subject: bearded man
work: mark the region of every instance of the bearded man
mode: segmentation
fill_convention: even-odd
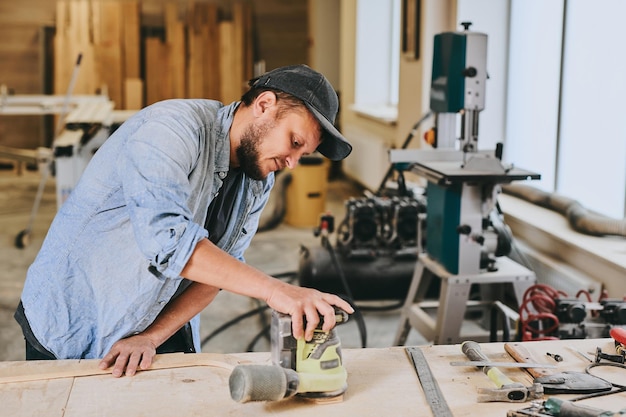
[[[15,316],[25,335],[27,360],[48,359],[102,358],[100,365],[103,370],[112,366],[113,376],[134,375],[137,369],[148,369],[156,353],[177,352],[200,352],[199,315],[221,289],[262,300],[273,309],[292,316],[294,337],[310,340],[322,316],[325,331],[335,326],[335,306],[351,313],[350,305],[335,295],[285,283],[243,263],[243,255],[257,229],[259,218],[274,182],[274,171],[295,167],[301,157],[317,151],[334,161],[346,158],[353,148],[334,126],[339,99],[325,76],[302,64],[275,69],[249,82],[250,90],[237,102],[225,105],[217,101],[200,99],[167,100],[148,106],[131,117],[98,149],[74,190],[55,216],[41,249],[27,273],[24,289]]]

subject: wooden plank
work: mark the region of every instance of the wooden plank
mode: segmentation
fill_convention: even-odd
[[[93,46],[95,58],[95,65],[97,69],[96,73],[98,74],[99,86],[106,89],[106,93],[111,100],[115,103],[115,107],[119,109],[124,107],[121,67],[121,51],[118,45],[112,44],[101,44]]]
[[[221,84],[220,63],[221,59],[220,50],[220,42],[218,12],[218,7],[213,4],[209,4],[205,13],[205,23],[202,29],[202,39],[205,46],[204,63],[203,62],[204,74],[204,97],[211,99],[221,100]]]
[[[244,5],[239,2],[232,4],[233,12],[233,48],[232,59],[233,82],[237,84],[233,86],[234,90],[238,84],[239,87],[237,96],[240,97],[242,93],[245,80],[244,73],[244,42],[246,30],[245,23]]]
[[[140,78],[140,31],[141,27],[140,18],[140,6],[138,1],[124,1],[121,3],[123,23],[123,33],[122,37],[123,41],[123,63],[124,67],[123,76],[126,78]]]
[[[90,25],[91,19],[90,14],[90,2],[86,1],[70,1],[70,23],[75,42],[82,43],[87,43],[92,41],[91,36]]]
[[[85,1],[71,1],[69,4],[69,24],[66,41],[68,47],[64,56],[58,57],[64,61],[64,65],[70,66],[69,78],[64,81],[64,85],[59,93],[63,94],[66,93],[72,79],[73,71],[76,60],[79,54],[82,54],[82,59],[80,67],[80,71],[74,82],[73,94],[93,94],[99,85],[99,80],[96,72],[95,57],[91,40],[91,32],[89,28],[90,22],[90,3]]]
[[[206,416],[206,410],[219,410],[219,415],[254,415],[314,417],[323,412],[325,416],[389,416],[430,415],[420,382],[403,347],[390,348],[346,349],[342,351],[344,365],[348,373],[348,386],[343,402],[317,406],[300,397],[271,402],[237,403],[230,398],[228,383],[230,372],[224,369],[202,366],[179,367],[139,373],[131,378],[114,378],[108,375],[3,384],[0,396],[4,411],[18,411],[7,415],[62,415],[66,417],[93,415],[144,415],[154,417],[178,415],[189,416]],[[507,411],[525,408],[530,403],[477,403],[477,388],[496,388],[490,379],[475,367],[451,367],[450,362],[466,359],[458,345],[420,346],[454,416],[502,417]],[[559,371],[583,371],[588,363],[567,348],[571,346],[584,352],[595,350],[596,345],[606,351],[612,350],[613,342],[610,338],[576,340],[525,342],[534,353],[545,358],[545,362],[558,365]],[[619,393],[580,402],[585,405],[617,412],[626,405],[626,393]],[[233,364],[242,361],[268,364],[270,359],[270,352],[221,355],[217,354],[213,358]],[[496,361],[511,361],[501,343],[481,344],[481,348],[487,357]],[[503,372],[513,380],[529,385],[532,379],[521,369],[502,368]],[[0,362],[0,375],[9,369],[24,364],[36,366],[34,362]],[[560,353],[565,360],[557,363],[545,356],[545,352]],[[204,354],[183,355],[185,360],[201,361]],[[623,370],[614,368],[603,370],[619,375]],[[64,414],[59,412],[59,404],[64,404]],[[563,400],[573,396],[559,395]]]
[[[144,90],[143,92],[144,83],[142,79],[138,78],[126,78],[124,84],[124,105],[125,109],[138,110],[144,107]]]
[[[235,56],[237,49],[234,43],[234,32],[233,23],[229,21],[221,21],[219,25],[220,53],[220,79],[221,83],[220,90],[220,100],[225,103],[229,103],[240,98],[240,89],[239,84],[240,80],[237,76],[238,73],[234,70],[235,64]]]
[[[78,377],[84,376],[105,375],[111,374],[112,368],[103,370],[98,367],[101,359],[85,359],[81,360],[69,360],[22,362],[17,363],[13,366],[5,368],[0,375],[0,384]],[[189,367],[196,366],[209,366],[232,370],[237,363],[235,359],[222,355],[208,353],[196,355],[188,355],[181,353],[161,354],[155,356],[153,363],[149,370],[138,372],[149,372],[153,370]]]
[[[0,84],[4,85],[14,93],[21,94],[40,94],[42,91],[42,76],[41,69],[38,63],[40,55],[40,39],[37,26],[27,25],[18,25],[6,24],[0,26],[0,39],[4,40],[0,45]]]
[[[161,47],[162,45],[160,39],[155,37],[148,37],[144,40],[145,58],[145,89],[146,105],[149,105],[160,100],[160,88],[159,84],[160,72]]]
[[[0,26],[8,24],[13,24],[39,26],[51,26],[55,24],[55,14],[56,2],[48,0],[32,0],[27,2],[13,1],[4,1],[0,2]]]
[[[186,56],[185,33],[184,23],[179,20],[179,3],[170,2],[165,5],[165,19],[166,41],[169,52],[168,68],[170,73],[171,91],[171,98],[184,98],[186,93]]]
[[[153,37],[149,37],[145,39],[145,56],[146,62],[145,66],[146,70],[145,79],[146,93],[146,106],[162,100],[172,97],[171,82],[169,76],[169,66],[167,65],[169,58],[168,46],[164,44],[159,38]]]
[[[106,85],[108,97],[115,103],[117,109],[123,108],[123,89],[122,84],[123,80],[122,43],[122,9],[119,2],[94,2],[92,7],[99,9],[99,23],[97,31],[99,35],[94,45],[96,73],[98,75],[99,85]]]
[[[243,12],[244,35],[243,56],[243,75],[245,84],[244,85],[244,92],[248,90],[247,81],[253,77],[254,65],[254,41],[253,13],[252,8],[249,4],[245,4]]]
[[[187,36],[189,57],[187,65],[187,97],[192,98],[202,98],[204,94],[205,72],[203,67],[205,51],[205,47],[202,36],[203,27],[205,23],[206,10],[209,6],[205,3],[190,3],[188,7],[188,15]]]
[[[38,160],[38,151],[29,149],[16,148],[5,146],[0,144],[0,160],[4,161],[7,159],[34,164],[36,164]]]
[[[90,28],[92,35],[92,43],[97,44],[101,44],[107,35],[106,33],[103,33],[102,20],[102,15],[103,11],[98,1],[94,0],[92,2],[92,9],[90,23]]]
[[[94,10],[99,10],[98,14],[100,17],[97,25],[98,29],[96,32],[100,34],[94,43],[100,45],[107,45],[120,46],[123,33],[123,17],[121,3],[102,1],[102,2],[93,2]]]
[[[12,416],[35,416],[58,417],[67,417],[66,410],[67,401],[72,393],[74,379],[60,379],[51,381],[39,381],[24,383],[5,384],[0,391],[3,415]]]
[[[78,50],[74,56],[69,56],[64,59],[69,61],[72,66],[74,66],[79,52],[82,54],[82,60],[77,75],[76,86],[72,94],[97,94],[101,87],[100,79],[97,75],[94,46],[91,44],[84,43]],[[64,93],[67,91],[67,85],[66,90],[61,92]]]
[[[60,94],[66,86],[69,79],[71,70],[69,66],[66,65],[65,60],[61,57],[65,57],[67,53],[67,45],[66,45],[68,25],[68,5],[66,1],[59,0],[57,2],[56,13],[56,33],[54,39],[54,83],[53,92],[56,94]]]

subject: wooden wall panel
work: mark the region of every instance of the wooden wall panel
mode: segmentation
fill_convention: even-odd
[[[0,41],[0,84],[6,85],[9,90],[16,94],[31,94],[40,92],[42,88],[42,78],[40,69],[38,65],[38,59],[41,39],[39,29],[31,25],[17,25],[3,22],[0,26]],[[45,139],[43,135],[43,121],[41,117],[21,116],[0,116],[0,144],[5,146],[20,147],[31,149],[44,145]]]
[[[99,92],[106,93],[119,109],[124,108],[124,86],[126,63],[124,51],[128,49],[137,54],[140,50],[139,45],[131,45],[131,41],[139,43],[139,35],[125,37],[125,22],[129,22],[129,33],[138,32],[139,7],[122,7],[122,2],[108,1],[63,0],[57,2],[57,15],[55,47],[55,94],[65,94],[68,90],[68,86],[75,82],[72,94],[95,94]],[[137,56],[135,63],[129,60],[133,78],[138,78],[139,60]],[[78,74],[74,72],[74,62],[80,53],[82,58]]]
[[[167,44],[163,43],[160,38],[154,37],[149,37],[145,39],[145,60],[146,74],[145,78],[146,98],[146,106],[170,97],[172,96],[171,86],[172,84],[168,77],[169,72],[163,63],[168,61],[168,50]]]
[[[188,44],[188,74],[187,78],[188,86],[187,96],[191,98],[220,98],[219,47],[218,10],[217,5],[197,2],[189,5],[188,14],[188,30],[187,34]]]
[[[118,107],[126,108],[128,99],[136,108],[138,96],[143,104],[148,90],[147,73],[156,69],[146,68],[144,42],[140,36],[140,29],[151,26],[165,27],[164,5],[175,1],[179,6],[179,21],[186,27],[187,40],[185,48],[185,95],[221,99],[220,68],[229,68],[228,75],[232,75],[233,66],[221,66],[219,62],[220,45],[218,24],[223,21],[234,22],[235,27],[244,27],[243,42],[241,64],[243,74],[237,82],[240,86],[252,75],[251,63],[255,60],[263,59],[268,70],[287,64],[307,63],[307,0],[99,0],[108,3],[121,3],[122,10],[120,22],[124,32],[120,35],[119,57],[115,51],[96,51],[96,40],[108,35],[93,30],[94,18],[96,25],[101,16],[93,13],[94,0],[78,0],[83,4],[69,5],[74,0],[36,0],[18,1],[0,0],[0,82],[16,93],[33,94],[44,94],[44,70],[55,74],[54,91],[63,94],[67,91],[79,52],[84,55],[73,92],[94,93],[103,86],[101,78],[110,78],[111,63],[96,65],[97,55],[109,62],[119,62],[122,67],[109,82],[114,83],[115,87],[108,86],[109,94],[117,94]],[[28,116],[17,122],[7,117],[0,117],[0,143],[22,144],[26,149],[43,145],[41,120]],[[40,34],[42,27],[55,27],[61,36],[54,39],[54,54],[65,58],[50,60],[55,64],[45,69]],[[200,36],[193,40],[189,36],[191,30],[188,22],[197,18],[198,10],[202,10],[204,24]],[[161,66],[170,54],[180,54],[180,49],[176,51],[159,51]],[[190,61],[204,62],[195,66],[194,74],[201,74],[201,79],[191,76]],[[228,97],[237,99],[241,91],[233,88]],[[192,57],[191,51],[202,50],[202,56]],[[157,86],[159,96],[163,96],[168,90]]]
[[[203,96],[204,84],[204,70],[203,66],[204,58],[204,43],[202,35],[205,15],[203,5],[195,4],[190,5],[191,12],[188,19],[187,34],[189,57],[187,72],[187,96],[194,98]]]
[[[99,18],[97,22],[94,19],[93,26],[94,33],[98,33],[100,36],[94,36],[95,63],[96,69],[94,74],[101,86],[106,86],[107,95],[115,104],[116,108],[124,108],[123,91],[123,81],[125,78],[123,56],[123,47],[125,44],[123,37],[123,17],[121,3],[115,2],[92,2],[93,12],[93,16]]]
[[[236,56],[238,52],[237,47],[235,44],[234,25],[232,21],[221,21],[219,25],[220,55],[220,101],[227,103],[237,100],[239,91],[237,87],[239,76],[239,72],[235,66],[236,62]]]
[[[140,78],[140,59],[141,57],[140,42],[141,20],[140,15],[140,5],[138,1],[124,1],[122,4],[122,16],[123,22],[122,26],[123,34],[123,56],[124,74],[126,78]]]
[[[220,99],[220,89],[221,81],[219,61],[220,51],[219,29],[218,24],[218,9],[214,6],[208,6],[206,13],[206,24],[203,30],[204,56],[204,62],[203,66],[204,72],[203,76],[204,80],[204,97]]]
[[[179,19],[179,4],[175,2],[168,2],[165,6],[164,14],[165,16],[165,24],[166,42],[168,46],[169,53],[168,66],[170,74],[171,90],[171,98],[186,98],[186,51],[185,24]]]
[[[125,78],[124,85],[124,99],[125,109],[134,110],[138,110],[144,107],[144,83],[142,79],[138,78]]]

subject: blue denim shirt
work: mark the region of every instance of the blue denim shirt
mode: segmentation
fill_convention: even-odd
[[[146,330],[174,294],[182,279],[180,275],[198,241],[209,235],[203,227],[209,204],[218,191],[229,169],[230,142],[229,131],[238,102],[225,106],[217,101],[195,100],[167,100],[145,108],[128,119],[104,144],[93,157],[75,188],[54,219],[40,251],[28,271],[22,297],[25,313],[34,334],[41,344],[58,358],[101,358],[118,339]],[[226,232],[216,245],[241,260],[257,228],[261,210],[267,202],[274,179],[273,174],[261,182],[244,176]],[[196,351],[200,351],[199,321],[197,316],[191,323]]]

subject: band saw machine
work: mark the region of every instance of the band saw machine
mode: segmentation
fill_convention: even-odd
[[[427,180],[426,191],[427,201],[425,221],[427,239],[424,252],[419,255],[395,341],[396,345],[403,345],[412,326],[429,339],[441,344],[461,342],[460,330],[467,306],[471,284],[512,284],[518,303],[527,288],[535,282],[534,273],[506,256],[511,248],[504,243],[508,229],[503,223],[496,207],[499,184],[520,180],[540,179],[540,174],[515,167],[502,161],[503,145],[498,143],[495,150],[478,150],[478,124],[480,112],[485,108],[487,69],[487,35],[469,30],[470,23],[463,23],[464,30],[435,35],[430,96],[430,108],[435,114],[435,128],[425,136],[431,140],[432,148],[420,149],[390,150],[391,164],[410,164],[410,171]],[[423,299],[433,277],[440,279],[441,287],[438,303],[427,305]],[[486,286],[481,285],[481,299],[495,298],[488,294]],[[428,314],[427,309],[436,309],[436,321]]]

